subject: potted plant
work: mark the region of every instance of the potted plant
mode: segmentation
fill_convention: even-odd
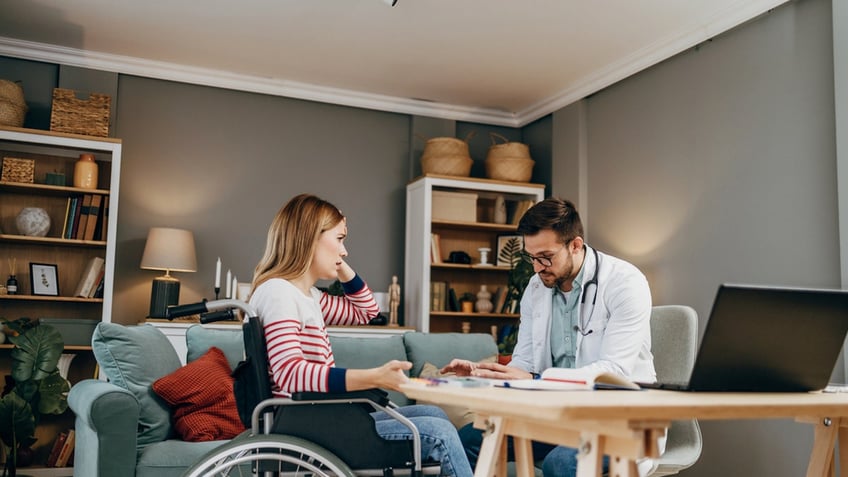
[[[43,414],[62,414],[67,408],[67,394],[70,388],[68,381],[59,374],[58,364],[65,345],[60,333],[54,327],[47,325],[39,325],[28,318],[21,318],[14,321],[2,320],[3,324],[11,330],[9,341],[15,346],[11,352],[12,365],[11,370],[11,380],[7,379],[7,384],[0,399],[0,437],[7,450],[3,475],[16,476],[16,469],[31,460],[31,447],[36,441],[34,432]]]
[[[508,262],[510,266],[506,295],[504,302],[504,308],[501,312],[520,313],[520,301],[524,291],[534,273],[533,267],[531,263],[523,259],[523,241],[517,238],[508,240],[499,252],[499,260]],[[511,356],[518,337],[518,326],[505,326],[498,345],[499,351],[498,361],[502,364],[508,364],[511,360]]]
[[[476,301],[476,297],[473,293],[469,292],[464,292],[459,298],[460,308],[463,313],[473,313],[474,302]]]

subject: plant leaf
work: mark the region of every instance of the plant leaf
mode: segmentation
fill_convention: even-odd
[[[40,382],[39,391],[40,398],[38,404],[38,411],[42,414],[62,414],[67,408],[67,394],[70,389],[70,385],[68,381],[61,376],[57,370],[46,378]]]
[[[15,446],[17,442],[23,442],[34,435],[35,431],[35,422],[32,410],[29,404],[13,392],[6,395],[0,401],[0,440],[9,447]]]
[[[50,325],[39,325],[14,338],[15,347],[12,351],[11,355],[13,362],[12,377],[18,384],[30,380],[42,380],[52,373],[57,369],[58,362],[64,347],[64,342],[60,332]]]

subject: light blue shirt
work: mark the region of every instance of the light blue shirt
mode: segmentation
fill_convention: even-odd
[[[562,292],[558,287],[552,288],[552,315],[550,335],[550,339],[553,367],[575,368],[576,354],[577,332],[575,328],[579,320],[579,304],[582,288],[583,266],[580,271],[574,280],[572,290],[568,292]]]

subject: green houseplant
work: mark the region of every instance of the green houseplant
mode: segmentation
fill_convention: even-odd
[[[499,251],[498,261],[503,262],[508,262],[510,267],[508,275],[507,288],[504,307],[501,312],[520,313],[520,300],[525,289],[534,273],[533,267],[531,263],[523,259],[523,240],[521,236],[515,236],[508,239]],[[510,361],[512,353],[517,341],[518,331],[518,325],[510,327],[502,333],[498,344],[499,352],[499,362],[505,364]]]
[[[20,457],[26,455],[35,441],[35,430],[43,414],[62,414],[67,408],[67,394],[70,388],[68,381],[59,374],[58,363],[64,348],[64,342],[60,333],[54,327],[33,322],[28,318],[21,318],[14,321],[1,320],[12,332],[8,339],[14,346],[11,355],[12,360],[11,381],[8,381],[0,399],[0,437],[7,450],[3,476],[9,475],[15,477]]]

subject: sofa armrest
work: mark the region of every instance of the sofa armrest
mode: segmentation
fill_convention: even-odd
[[[74,472],[75,476],[98,477],[133,477],[135,473],[137,454],[137,439],[139,415],[139,403],[132,393],[111,383],[93,379],[88,379],[75,384],[68,395],[68,404],[76,416],[75,429],[76,441],[74,463]]]

